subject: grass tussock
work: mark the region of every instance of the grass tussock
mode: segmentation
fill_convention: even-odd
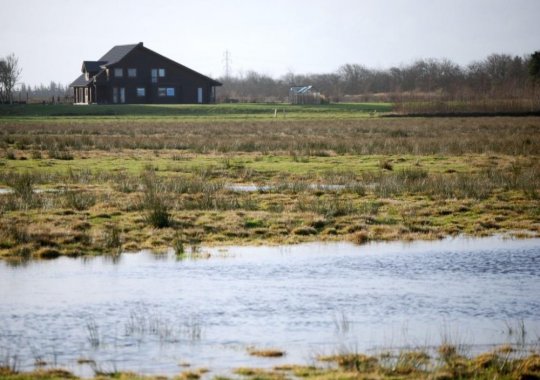
[[[285,351],[271,348],[265,349],[249,348],[248,351],[249,355],[253,356],[271,358],[276,358],[285,356]]]
[[[152,226],[156,228],[162,228],[169,227],[172,222],[167,201],[163,193],[160,181],[153,171],[148,171],[142,176],[143,190],[142,208],[146,211],[146,221]]]

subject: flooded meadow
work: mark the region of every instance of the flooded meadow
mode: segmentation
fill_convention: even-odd
[[[385,350],[424,349],[450,343],[476,353],[506,342],[523,347],[537,347],[540,342],[540,239],[513,240],[493,238],[451,238],[433,242],[394,243],[372,243],[360,246],[348,243],[312,243],[284,246],[201,248],[196,258],[178,258],[172,250],[161,255],[149,251],[91,258],[62,258],[46,261],[31,261],[18,265],[0,262],[0,284],[2,303],[0,310],[0,360],[19,370],[32,370],[37,366],[63,367],[80,376],[91,376],[96,372],[132,371],[136,373],[174,375],[187,366],[208,368],[212,375],[226,374],[238,367],[268,367],[288,363],[313,363],[318,356],[347,352],[381,352]],[[283,350],[284,356],[271,358],[249,355],[252,350]]]

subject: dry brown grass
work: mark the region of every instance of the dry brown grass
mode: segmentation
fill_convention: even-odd
[[[17,148],[22,151],[62,152],[92,150],[115,151],[119,149],[131,149],[158,150],[171,149],[201,153],[218,152],[294,152],[299,156],[330,156],[336,154],[463,154],[470,153],[537,154],[540,150],[540,117],[511,118],[481,117],[477,118],[418,118],[406,119],[376,118],[353,120],[268,121],[213,122],[169,122],[133,121],[129,123],[90,121],[80,123],[48,121],[44,123],[11,123],[7,121],[0,125],[0,147],[7,149]]]

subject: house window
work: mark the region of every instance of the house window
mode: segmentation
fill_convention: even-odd
[[[144,97],[145,95],[145,89],[144,87],[142,88],[137,88],[137,96],[140,97]]]
[[[157,83],[158,71],[157,69],[151,69],[151,82],[153,83]]]
[[[123,76],[123,69],[121,68],[115,68],[114,71],[114,76],[117,78],[122,78]]]
[[[159,70],[159,77],[165,77],[165,69],[161,68]]]
[[[137,69],[135,68],[128,68],[128,77],[135,78],[137,75]]]
[[[169,88],[161,87],[159,88],[158,89],[158,96],[161,97],[174,97],[175,95],[175,89],[173,88]]]

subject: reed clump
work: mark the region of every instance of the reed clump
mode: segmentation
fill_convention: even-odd
[[[148,171],[142,176],[143,190],[142,207],[146,212],[146,219],[147,223],[156,228],[162,228],[169,227],[172,222],[171,216],[169,212],[169,206],[162,190],[160,181],[153,171]]]
[[[65,207],[79,211],[87,210],[88,209],[95,205],[97,200],[95,195],[89,192],[77,190],[67,190],[63,192]]]

